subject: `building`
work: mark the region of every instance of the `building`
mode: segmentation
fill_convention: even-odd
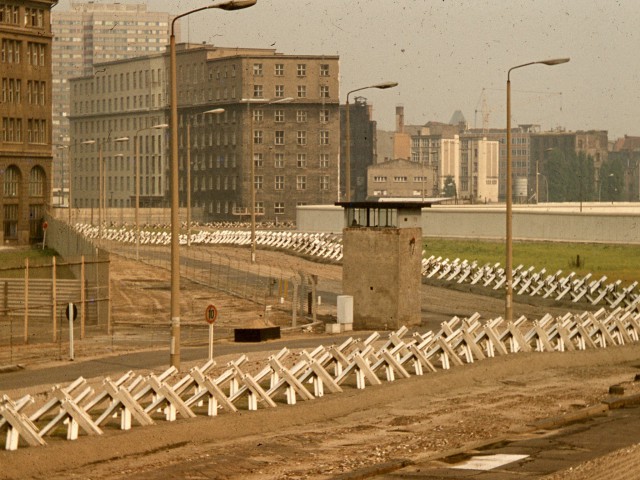
[[[409,198],[423,199],[431,196],[432,192],[432,186],[434,182],[434,175],[433,170],[428,168],[423,164],[418,163],[403,159],[397,159],[372,165],[367,168],[367,183],[368,187],[367,198],[371,199],[376,197]]]
[[[105,74],[103,70],[93,65],[108,61],[163,52],[169,41],[171,16],[166,12],[149,12],[145,3],[134,4],[116,3],[99,3],[91,2],[72,2],[69,11],[54,10],[51,19],[51,27],[54,35],[52,55],[53,81],[53,112],[52,143],[63,147],[54,150],[53,186],[56,197],[54,204],[68,204],[69,166],[74,147],[70,140],[68,117],[70,113],[69,94],[69,78]],[[175,37],[180,38],[178,28]]]
[[[367,104],[366,98],[360,96],[355,98],[353,104],[349,104],[350,112],[350,139],[351,201],[364,201],[368,195],[367,172],[367,167],[377,163],[376,136],[376,122],[372,120],[372,106]],[[344,174],[346,167],[345,153],[346,149],[346,105],[342,105],[340,112],[341,125],[340,129],[342,141],[341,145],[340,174],[340,192],[344,197],[346,190],[346,175]]]
[[[2,94],[0,106],[2,133],[0,137],[0,169],[3,186],[1,197],[3,226],[2,233],[2,243],[26,244],[42,237],[42,222],[51,198],[51,165],[52,161],[51,140],[51,55],[52,35],[50,27],[50,10],[56,2],[49,0],[3,0],[0,4],[0,52]]]
[[[498,201],[499,193],[498,185],[499,175],[499,141],[490,141],[485,138],[480,139],[472,137],[461,136],[460,145],[459,179],[456,183],[456,191],[458,198],[467,199],[472,203],[492,203]],[[455,181],[458,178],[451,174]]]
[[[180,204],[203,208],[206,221],[248,220],[253,189],[255,189],[255,207],[261,221],[294,221],[296,205],[333,203],[337,197],[340,125],[339,120],[339,60],[337,56],[284,55],[273,49],[222,48],[199,44],[178,44],[177,49],[177,77],[179,126]],[[135,195],[134,152],[131,139],[137,138],[141,147],[141,197],[154,206],[168,205],[169,171],[167,132],[153,127],[169,123],[168,54],[158,54],[95,65],[105,73],[71,80],[71,141],[80,145],[74,163],[73,205],[80,207],[98,206],[97,190],[100,175],[96,160],[100,153],[95,145],[81,145],[89,139],[99,138],[105,163],[105,203],[109,205],[112,190],[114,206],[131,206]],[[126,137],[131,141],[117,143],[112,140]]]

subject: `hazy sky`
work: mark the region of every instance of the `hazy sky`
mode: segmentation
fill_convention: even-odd
[[[384,81],[398,81],[399,86],[391,90],[368,90],[360,93],[374,106],[374,118],[382,129],[393,129],[395,105],[404,105],[406,124],[421,124],[431,121],[447,122],[457,108],[463,112],[470,126],[482,126],[482,99],[483,91],[489,111],[489,126],[505,128],[506,71],[511,67],[528,62],[559,57],[571,57],[570,63],[553,67],[535,65],[512,72],[512,123],[538,123],[546,130],[560,126],[570,130],[587,129],[608,129],[610,139],[627,134],[640,136],[640,3],[636,0],[258,0],[258,4],[246,10],[227,12],[215,9],[194,14],[182,20],[182,40],[225,46],[274,48],[285,54],[338,54],[340,58],[341,103],[349,90]],[[181,13],[209,4],[208,0],[148,0],[148,9]],[[67,9],[71,0],[61,0],[55,9]],[[121,0],[121,3],[142,3],[138,1]]]

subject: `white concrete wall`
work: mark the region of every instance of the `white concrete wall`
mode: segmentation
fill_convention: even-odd
[[[513,206],[513,234],[515,240],[544,240],[553,241],[640,244],[640,203],[619,204],[592,203],[584,204],[582,213],[578,204],[542,204],[530,206]],[[505,237],[506,221],[504,204],[481,206],[439,206],[423,209],[422,220],[423,237],[473,238],[484,239],[501,239]],[[308,232],[341,232],[344,225],[343,211],[341,207],[329,206],[306,206],[297,208],[298,230]]]

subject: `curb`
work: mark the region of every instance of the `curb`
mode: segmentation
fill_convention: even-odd
[[[3,365],[5,366],[0,365],[0,374],[13,372],[25,369],[25,366],[21,364],[16,364],[14,365]]]

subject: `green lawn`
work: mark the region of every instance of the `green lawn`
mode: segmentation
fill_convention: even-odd
[[[29,257],[30,275],[35,278],[47,278],[50,276],[49,269],[41,269],[35,268],[31,271],[31,267],[44,266],[49,266],[52,262],[51,257],[56,256],[58,252],[49,248],[41,249],[43,248],[35,246],[29,246],[11,247],[0,250],[0,278],[13,278],[17,277],[22,278],[24,274],[25,259]]]
[[[523,264],[526,268],[533,266],[536,271],[546,268],[549,274],[561,269],[565,274],[573,271],[582,276],[590,272],[595,277],[607,276],[609,281],[622,280],[624,286],[640,278],[640,246],[626,245],[591,244],[578,244],[550,242],[513,242],[513,267]],[[470,261],[476,260],[479,264],[496,263],[505,264],[505,242],[437,239],[425,239],[424,244],[425,256],[440,256],[451,260],[458,258]],[[580,260],[580,267],[577,266],[578,255]]]

